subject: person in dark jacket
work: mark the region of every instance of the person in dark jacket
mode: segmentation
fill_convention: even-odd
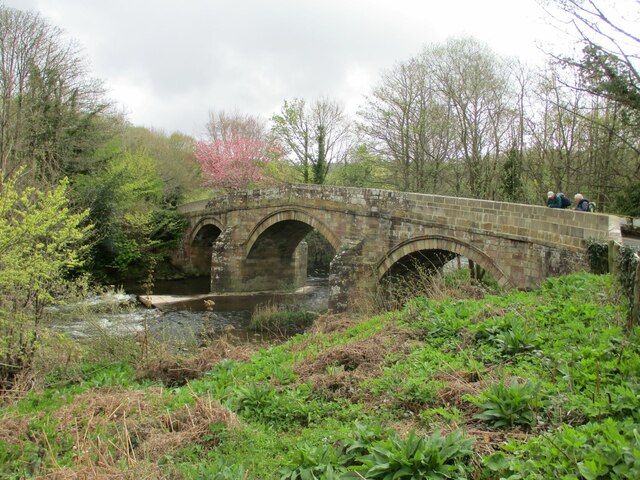
[[[575,211],[583,211],[587,212],[590,211],[590,204],[589,200],[585,199],[582,194],[578,193],[574,196],[576,203]]]
[[[547,206],[551,208],[558,208],[562,209],[566,208],[571,205],[571,201],[561,193],[556,193],[549,191],[547,195]]]

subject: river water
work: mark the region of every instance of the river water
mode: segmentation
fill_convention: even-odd
[[[188,344],[200,343],[204,339],[230,333],[241,341],[261,340],[264,335],[248,330],[252,314],[256,306],[268,304],[287,304],[296,309],[320,312],[326,311],[328,300],[328,283],[326,278],[309,277],[306,288],[284,295],[253,294],[216,296],[214,305],[206,306],[204,300],[185,301],[170,307],[148,309],[137,301],[137,294],[143,293],[137,285],[126,286],[124,292],[99,296],[88,299],[80,305],[54,308],[50,327],[53,331],[67,334],[76,339],[86,339],[105,334],[114,335],[135,335],[146,330],[154,337],[167,343]],[[208,293],[209,278],[158,281],[153,287],[153,295],[179,295],[190,296]]]

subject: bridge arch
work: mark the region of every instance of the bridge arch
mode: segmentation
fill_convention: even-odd
[[[223,224],[218,219],[209,217],[200,220],[191,231],[191,233],[188,238],[188,246],[192,272],[199,275],[209,275],[211,270],[211,257],[214,243],[223,230]]]
[[[393,266],[404,258],[420,251],[431,251],[438,250],[452,253],[466,257],[480,266],[492,275],[501,287],[512,287],[511,282],[509,278],[493,259],[476,247],[463,241],[450,237],[438,235],[430,235],[413,238],[401,243],[388,252],[383,259],[378,262],[377,269],[377,280],[380,281],[383,277]]]
[[[335,251],[339,251],[340,241],[333,232],[322,222],[303,210],[294,208],[286,208],[277,210],[262,218],[251,231],[248,237],[245,250],[245,256],[248,257],[256,242],[267,229],[279,223],[287,221],[297,221],[308,225],[319,232],[331,245]]]
[[[195,242],[199,241],[198,235],[202,238],[204,231],[208,231],[212,232],[217,230],[218,232],[222,232],[224,229],[224,225],[221,221],[216,218],[212,217],[208,217],[200,220],[196,224],[191,230],[188,240],[189,245],[191,245]]]

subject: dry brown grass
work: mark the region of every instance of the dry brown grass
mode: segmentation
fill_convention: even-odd
[[[138,379],[148,379],[159,382],[167,386],[181,386],[192,380],[202,377],[208,372],[219,362],[224,359],[230,359],[240,361],[247,361],[256,350],[256,346],[248,344],[234,345],[224,338],[219,338],[211,345],[201,350],[198,354],[190,356],[171,356],[167,358],[157,356],[148,360],[138,368]]]
[[[308,333],[312,335],[317,334],[321,334],[342,332],[352,326],[363,320],[361,318],[347,313],[342,313],[340,314],[326,314],[321,316],[316,319],[310,329],[308,329]]]
[[[355,400],[366,400],[361,384],[365,379],[378,377],[384,369],[387,355],[400,352],[405,352],[409,350],[413,341],[413,334],[409,331],[398,327],[392,326],[375,334],[370,337],[326,350],[314,357],[308,357],[299,362],[294,368],[300,383],[309,382],[315,390],[321,391],[326,398],[333,399],[339,397]],[[344,320],[339,320],[340,325],[344,324]]]
[[[170,413],[163,407],[162,388],[139,390],[126,390],[117,388],[88,391],[77,396],[71,404],[63,406],[51,415],[59,435],[65,435],[73,440],[74,467],[62,467],[57,464],[50,440],[44,432],[30,431],[29,426],[34,417],[19,417],[1,420],[0,439],[17,446],[26,439],[41,446],[47,460],[36,478],[71,479],[129,479],[176,478],[175,473],[161,471],[156,462],[169,453],[197,443],[207,450],[214,447],[220,442],[217,434],[209,428],[211,424],[220,424],[225,429],[237,429],[240,424],[236,416],[210,397],[194,396],[194,402]]]

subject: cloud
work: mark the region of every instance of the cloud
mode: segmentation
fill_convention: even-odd
[[[145,1],[115,0],[100,2],[73,0],[5,0],[8,6],[38,11],[53,24],[64,29],[82,45],[95,75],[104,80],[111,96],[125,108],[134,124],[197,135],[202,132],[210,109],[227,109],[269,117],[278,111],[284,99],[328,97],[342,101],[349,112],[354,113],[383,70],[418,53],[424,44],[443,41],[449,36],[472,35],[489,44],[500,53],[523,52],[518,40],[526,41],[526,52],[533,50],[533,32],[528,31],[524,18],[532,19],[536,0],[512,0],[428,2],[421,0],[322,0],[190,0],[179,2],[163,0]]]

